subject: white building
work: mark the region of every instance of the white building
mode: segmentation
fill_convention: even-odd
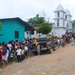
[[[53,27],[51,32],[49,34],[51,35],[53,32],[56,36],[61,37],[63,36],[61,35],[63,35],[67,32],[71,32],[72,30],[72,26],[71,17],[72,17],[68,9],[64,10],[64,9],[61,4],[59,4],[54,12],[55,14],[55,19],[54,17],[55,22],[52,24],[52,28]],[[32,34],[31,37],[32,38],[37,38],[41,37],[45,37],[47,36],[40,33],[40,35],[39,37],[39,33],[35,32],[37,31],[35,30],[33,36]],[[25,33],[25,34],[27,37],[25,38],[29,37],[30,38],[30,32],[27,33],[29,34]],[[35,28],[36,29],[37,26],[34,26],[34,30]]]
[[[54,12],[55,12],[55,19],[54,17],[55,22],[53,26],[52,32],[58,36],[59,37],[60,37],[66,33],[66,31],[71,32],[72,30],[72,26],[71,17],[72,17],[68,9],[64,10],[64,9],[60,3]]]
[[[35,30],[34,29],[34,34],[30,36],[33,38],[39,38],[46,37],[46,35],[41,33],[38,33],[36,30],[36,29],[38,25],[35,25],[33,26]]]

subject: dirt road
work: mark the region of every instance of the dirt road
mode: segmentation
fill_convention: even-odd
[[[42,73],[45,73],[47,75],[75,75],[75,46],[68,45],[64,48],[57,49],[57,51],[55,51],[51,54],[47,54],[38,56],[32,57],[26,60],[21,63],[15,63],[6,67],[7,68],[1,69],[0,70],[0,75],[45,75]]]

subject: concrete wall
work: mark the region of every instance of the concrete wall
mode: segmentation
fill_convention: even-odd
[[[63,35],[66,33],[66,29],[61,27],[59,28],[55,28],[51,31],[59,37],[63,37],[61,36]]]
[[[24,37],[25,26],[19,22],[15,20],[0,20],[1,24],[2,22],[2,27],[3,31],[0,31],[0,33],[3,33],[3,36],[0,36],[0,43],[5,42],[7,43],[11,40],[15,40],[13,41],[18,40],[20,43]],[[19,37],[17,38],[15,38],[15,31],[18,31],[19,33]]]

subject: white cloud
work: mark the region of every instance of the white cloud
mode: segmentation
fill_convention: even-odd
[[[55,17],[54,11],[60,2],[59,0],[0,0],[0,18],[7,18],[11,17],[9,18],[15,17],[19,17],[23,19],[24,20],[28,19],[29,18],[33,17],[37,14],[43,14],[43,11],[45,11],[47,16],[50,17],[50,21],[53,21],[54,15]],[[75,17],[74,13],[75,15],[75,9],[74,11],[75,3],[74,5],[75,1],[73,0],[61,0],[61,3],[65,10],[67,7],[70,11],[73,17],[71,18],[74,19]]]

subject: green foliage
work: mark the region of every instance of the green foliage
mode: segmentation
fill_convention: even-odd
[[[40,17],[38,13],[35,17],[28,19],[28,23],[32,25],[38,25],[37,30],[36,28],[37,32],[44,34],[49,34],[47,33],[51,32],[52,27],[51,27],[50,23],[45,20],[45,17]]]
[[[75,20],[72,21],[72,26],[75,26]]]
[[[0,29],[2,29],[2,23],[0,21]]]
[[[0,36],[3,36],[3,34],[0,34]]]
[[[35,25],[33,24],[37,25],[35,24],[40,24],[44,22],[45,22],[45,18],[43,17],[39,17],[39,15],[38,13],[35,17],[28,19],[28,24]]]
[[[2,26],[2,22],[0,22],[0,31],[3,31]],[[3,36],[3,34],[0,34],[0,36]]]
[[[41,24],[37,27],[36,31],[37,29],[37,32],[44,34],[48,34],[50,31],[51,33],[52,27],[49,23],[46,22]]]

